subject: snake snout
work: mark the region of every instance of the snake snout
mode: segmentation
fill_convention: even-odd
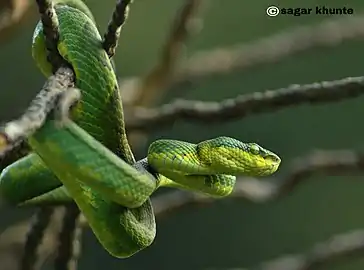
[[[267,159],[266,160],[270,161],[279,165],[281,162],[281,160],[277,155],[273,154],[269,154],[263,158]]]
[[[281,161],[281,159],[277,155],[273,153],[270,153],[263,157],[263,158],[265,162],[265,169],[260,171],[261,176],[265,176],[270,175],[277,171],[280,165]]]

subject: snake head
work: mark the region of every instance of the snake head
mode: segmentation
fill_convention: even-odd
[[[202,142],[197,146],[197,150],[201,159],[214,169],[215,173],[235,175],[264,176],[270,175],[276,172],[282,160],[274,153],[255,143],[244,143],[231,137],[218,137],[213,139]]]

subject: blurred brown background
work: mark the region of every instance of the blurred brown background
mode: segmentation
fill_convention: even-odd
[[[215,269],[254,266],[283,254],[302,252],[335,234],[364,227],[363,205],[364,183],[361,176],[332,176],[318,175],[303,183],[289,195],[270,203],[258,204],[242,199],[226,199],[200,207],[190,206],[157,218],[157,236],[153,245],[129,259],[121,260],[110,257],[102,248],[89,230],[84,231],[79,269]],[[144,157],[149,143],[159,138],[171,138],[195,142],[222,135],[234,137],[247,142],[254,141],[278,153],[283,161],[277,177],[287,172],[292,158],[307,154],[314,149],[362,149],[364,134],[364,98],[360,98],[319,106],[297,106],[272,113],[253,116],[238,120],[212,124],[204,123],[190,123],[179,120],[164,128],[155,127],[148,135],[147,141],[139,140],[132,145],[137,159]],[[361,75],[364,68],[362,58],[364,33],[359,32],[342,42],[330,41],[300,52],[270,60],[264,59],[240,66],[210,76],[206,75],[179,85],[169,87],[156,98],[148,101],[142,105],[154,106],[179,98],[216,101],[246,93],[284,87],[294,83],[301,84]],[[267,17],[265,9],[272,4],[283,7],[313,7],[317,5],[353,8],[358,19],[357,29],[364,29],[364,2],[356,0],[346,1],[339,0],[273,1],[210,0],[205,2],[200,16],[203,28],[189,39],[181,57],[182,63],[200,51],[253,43],[260,39],[301,26],[316,26],[326,20],[342,20],[345,25],[345,15],[332,16],[316,15],[294,17],[288,16]],[[117,73],[121,80],[134,76],[146,75],[156,64],[176,14],[184,4],[184,0],[135,0],[131,8],[129,19],[123,30],[116,56]],[[1,39],[0,60],[1,87],[0,96],[0,121],[6,121],[20,115],[46,80],[37,69],[31,57],[31,41],[34,27],[38,19],[36,7],[31,0],[31,6],[22,23]],[[102,1],[87,1],[97,20],[100,31],[104,32],[114,6],[114,1]],[[0,220],[2,230],[30,215],[33,211],[13,208],[3,210]],[[344,262],[325,265],[319,269],[348,270],[364,269],[364,259],[359,257]],[[348,27],[339,33],[351,32],[354,27]],[[222,66],[220,61],[212,61],[212,65]],[[330,31],[321,31],[323,38]],[[304,38],[301,43],[310,42]]]

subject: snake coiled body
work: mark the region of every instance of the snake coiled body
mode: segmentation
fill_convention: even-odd
[[[156,230],[155,219],[149,197],[160,186],[174,187],[198,192],[217,197],[227,196],[233,189],[237,175],[265,176],[274,173],[281,162],[277,155],[254,143],[244,143],[230,137],[220,137],[194,144],[175,140],[157,140],[150,145],[147,157],[131,166],[135,161],[126,137],[121,100],[116,77],[111,62],[101,45],[102,40],[94,22],[91,13],[80,0],[57,0],[55,8],[59,22],[60,39],[58,45],[58,49],[61,55],[72,67],[76,76],[75,86],[81,91],[82,99],[71,112],[71,119],[59,124],[57,119],[49,118],[44,126],[27,140],[34,152],[7,167],[0,175],[0,191],[3,197],[11,203],[21,205],[37,205],[75,201],[87,220],[97,239],[111,255],[122,258],[130,256],[151,244],[155,238]],[[46,58],[46,51],[42,29],[42,24],[38,22],[33,39],[33,56],[42,72],[47,76],[51,75],[51,67]]]
[[[133,163],[135,159],[132,155],[126,138],[120,96],[116,78],[110,61],[106,53],[101,46],[102,39],[92,19],[79,9],[77,5],[84,6],[80,1],[59,1],[55,8],[59,23],[60,41],[58,45],[59,52],[72,66],[76,75],[76,87],[80,89],[82,94],[82,100],[73,112],[72,117],[76,123],[111,151],[128,162]],[[60,148],[55,146],[49,157],[44,157],[47,153],[35,151],[37,153],[25,158],[8,168],[8,176],[16,182],[22,175],[27,177],[20,181],[37,178],[41,173],[44,177],[42,182],[47,182],[50,178],[55,183],[62,179],[58,186],[63,183],[68,192],[75,201],[87,219],[98,240],[113,255],[119,257],[127,257],[151,244],[154,239],[156,230],[153,211],[148,196],[154,191],[156,184],[150,177],[145,177],[148,181],[137,188],[138,181],[131,181],[124,177],[116,179],[104,179],[108,186],[114,181],[118,180],[119,190],[128,191],[117,199],[121,200],[130,201],[129,196],[145,203],[138,208],[134,209],[123,207],[124,204],[117,203],[86,185],[82,184],[76,185],[71,173],[78,167],[68,168],[62,167],[65,163],[57,162],[58,170],[49,170],[48,167],[53,167],[47,162],[56,160],[53,152]],[[41,21],[39,22],[34,33],[33,44],[33,56],[44,74],[50,76],[51,67],[46,61],[46,51]],[[49,122],[36,135],[29,139],[30,146],[35,150],[39,142],[39,138],[43,133],[47,139],[46,131],[55,123]],[[80,152],[77,145],[73,145],[60,133],[55,133],[61,141],[65,142],[70,151]],[[95,159],[84,154],[85,159],[96,162],[92,165],[98,165]],[[119,181],[126,180],[127,190]],[[65,183],[70,175],[70,185]],[[62,172],[66,172],[70,174],[63,177]],[[147,193],[142,194],[142,191],[148,189]],[[124,230],[120,230],[122,222]],[[44,145],[43,149],[50,149]],[[2,177],[6,177],[5,170]],[[19,168],[26,169],[20,172]],[[94,202],[98,202],[96,208]],[[125,147],[126,151],[121,151]]]

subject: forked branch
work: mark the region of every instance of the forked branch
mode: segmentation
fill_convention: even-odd
[[[312,104],[317,104],[331,102],[336,102],[344,99],[355,98],[364,94],[364,77],[350,77],[341,80],[317,82],[310,84],[300,85],[296,84],[283,88],[261,92],[256,92],[239,96],[217,102],[200,101],[178,100],[169,104],[162,105],[161,107],[153,109],[145,108],[135,108],[126,115],[126,124],[129,131],[132,130],[153,131],[156,127],[160,128],[169,126],[174,122],[181,119],[202,124],[218,123],[237,119],[241,119],[250,115],[274,111],[291,106],[297,106],[305,103]]]
[[[107,28],[107,31],[104,36],[104,40],[102,45],[105,50],[110,58],[114,56],[120,35],[121,29],[124,24],[126,21],[128,15],[129,9],[129,7],[132,2],[132,0],[118,0],[110,21]]]

